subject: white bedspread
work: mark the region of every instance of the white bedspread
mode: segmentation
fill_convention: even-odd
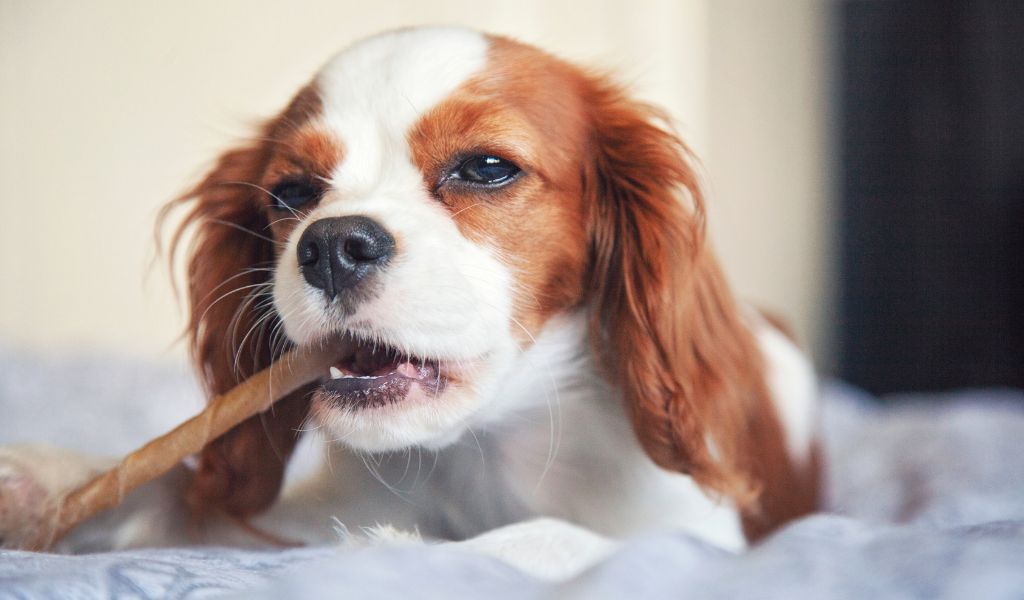
[[[848,387],[832,382],[823,389],[827,474],[827,512],[794,523],[749,552],[735,556],[682,535],[668,533],[631,540],[606,561],[569,583],[553,585],[537,581],[499,562],[444,547],[376,548],[344,552],[332,547],[263,552],[202,548],[165,549],[73,556],[0,551],[0,598],[186,598],[231,595],[240,598],[397,598],[481,597],[490,600],[537,597],[620,598],[1024,598],[1024,393],[1006,390],[971,391],[939,396],[902,397],[885,406]],[[41,441],[98,453],[122,454],[200,407],[199,395],[186,372],[109,357],[42,359],[0,349],[0,442]]]

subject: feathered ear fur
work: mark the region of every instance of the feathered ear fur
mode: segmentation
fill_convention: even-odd
[[[172,255],[188,229],[194,233],[188,251],[189,340],[196,370],[208,395],[224,393],[257,371],[269,365],[282,349],[283,340],[272,349],[271,334],[278,322],[271,303],[271,273],[276,253],[266,217],[261,207],[258,182],[271,153],[268,141],[224,153],[211,171],[197,186],[167,207],[166,212],[181,204],[192,206],[171,243]],[[185,498],[197,515],[220,510],[242,517],[266,509],[279,494],[286,462],[298,438],[298,430],[307,413],[309,390],[301,390],[276,404],[269,412],[247,420],[208,445],[201,454],[198,472]],[[272,139],[272,127],[267,127],[263,140]]]
[[[774,473],[781,466],[791,472],[780,425],[769,398],[760,354],[705,239],[703,198],[685,145],[658,122],[665,122],[657,111],[628,99],[619,88],[596,83],[590,93],[592,159],[584,173],[585,189],[591,209],[589,224],[591,240],[591,334],[595,352],[622,390],[639,442],[658,466],[691,475],[704,489],[727,495],[750,516],[759,512],[758,496],[783,473]]]

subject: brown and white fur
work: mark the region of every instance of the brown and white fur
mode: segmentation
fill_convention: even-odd
[[[103,520],[104,537],[91,528],[90,547],[169,544],[195,539],[231,544],[245,537],[225,513],[279,537],[313,543],[337,540],[337,523],[351,532],[384,524],[378,533],[414,531],[430,540],[450,540],[551,577],[568,577],[605,554],[616,539],[651,530],[685,531],[724,548],[738,549],[815,507],[814,376],[808,361],[770,321],[736,303],[705,238],[703,199],[688,150],[656,110],[637,102],[610,81],[523,44],[459,28],[416,28],[374,36],[338,54],[251,143],[229,151],[179,205],[189,205],[191,338],[200,378],[210,393],[224,392],[287,348],[342,337],[356,353],[376,349],[375,369],[402,369],[397,392],[338,393],[329,379],[302,390],[208,446],[182,503],[174,486],[156,484],[145,499]],[[303,235],[318,220],[366,216],[393,241],[386,253],[332,299],[304,273]],[[315,429],[330,447],[322,473],[278,496],[287,460],[302,428]],[[494,156],[518,167],[500,186],[465,178],[467,160]],[[19,464],[22,474],[48,470],[46,459],[7,449],[6,469]],[[351,356],[338,357],[343,388],[360,372]],[[275,189],[296,206],[282,207]]]

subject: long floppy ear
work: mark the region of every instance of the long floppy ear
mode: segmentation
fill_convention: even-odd
[[[282,348],[272,348],[271,334],[278,322],[271,303],[271,272],[275,257],[273,239],[260,202],[258,182],[270,156],[267,141],[224,153],[211,171],[198,185],[165,208],[165,214],[178,205],[192,206],[171,242],[171,257],[189,229],[192,233],[187,270],[190,350],[200,379],[208,395],[222,394],[257,371],[269,365]],[[303,389],[275,404],[270,411],[247,420],[209,444],[202,453],[196,476],[185,498],[195,514],[222,511],[242,517],[264,510],[278,497],[286,463],[298,439],[298,430],[308,411],[308,389]]]
[[[597,82],[589,94],[592,157],[584,172],[585,190],[590,205],[591,267],[591,340],[597,355],[623,392],[639,442],[657,465],[691,475],[704,489],[727,495],[749,514],[757,512],[759,495],[771,481],[777,463],[788,465],[781,428],[771,404],[763,373],[763,360],[705,239],[703,200],[687,147],[666,128],[658,111],[628,99],[619,88]]]

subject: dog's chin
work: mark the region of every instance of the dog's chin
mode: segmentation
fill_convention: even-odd
[[[473,376],[480,370],[484,358],[456,361],[401,351],[381,341],[368,342],[346,336],[344,357],[331,366],[312,398],[312,417],[330,438],[361,451],[388,451],[417,446],[437,448],[453,442],[460,436],[477,405],[472,383]]]

